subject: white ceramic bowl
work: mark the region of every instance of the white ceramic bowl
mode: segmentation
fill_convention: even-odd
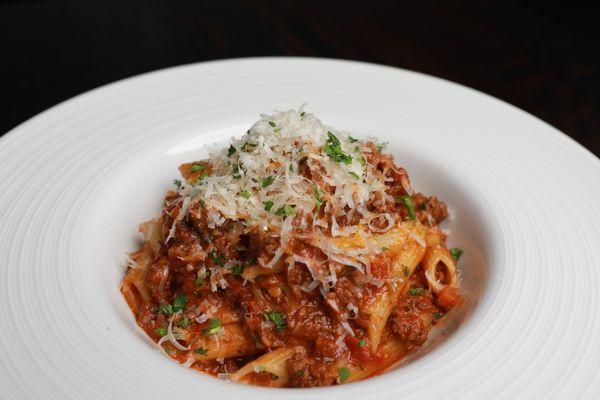
[[[59,105],[22,124],[0,140],[0,325],[0,398],[98,399],[196,397],[206,399],[294,399],[502,398],[596,398],[600,396],[600,349],[597,287],[600,282],[600,160],[550,126],[517,109],[481,93],[442,80],[407,71],[362,63],[329,60],[268,58],[203,63],[154,72],[96,89]],[[353,384],[317,389],[269,389],[232,384],[182,367],[160,354],[137,326],[118,289],[124,270],[123,253],[138,246],[137,224],[156,215],[181,162],[202,158],[205,144],[224,141],[245,131],[261,112],[298,107],[302,102],[328,125],[381,138],[410,173],[416,189],[439,196],[450,205],[450,243],[466,250],[461,262],[463,282],[469,301],[433,334],[427,346],[402,367],[375,378]]]

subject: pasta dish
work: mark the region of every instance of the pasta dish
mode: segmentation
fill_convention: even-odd
[[[139,325],[166,355],[189,367],[230,381],[272,387],[308,387],[350,383],[384,372],[426,341],[430,329],[460,302],[459,279],[456,264],[463,250],[446,247],[446,234],[437,225],[448,216],[446,204],[413,190],[406,170],[396,164],[381,142],[369,137],[356,137],[323,125],[315,116],[300,109],[263,115],[244,135],[212,153],[206,159],[180,165],[181,178],[166,195],[160,216],[139,226],[145,245],[128,256],[128,269],[120,288]]]

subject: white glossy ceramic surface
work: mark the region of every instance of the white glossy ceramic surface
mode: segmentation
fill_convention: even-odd
[[[175,398],[232,399],[461,399],[600,398],[600,298],[600,161],[565,135],[526,113],[486,95],[452,83],[408,71],[354,62],[293,58],[267,58],[231,60],[190,65],[151,73],[99,88],[61,104],[29,120],[0,138],[0,399],[158,399]],[[264,389],[225,382],[176,365],[157,351],[136,325],[117,288],[124,272],[123,253],[137,247],[137,223],[155,216],[181,162],[202,158],[204,144],[219,142],[245,131],[261,112],[298,107],[302,102],[328,125],[388,141],[399,163],[407,167],[416,189],[439,196],[450,205],[450,244],[466,248],[462,261],[463,283],[471,301],[465,313],[470,314],[454,332],[460,311],[435,335],[453,334],[399,369],[360,383],[317,389]]]

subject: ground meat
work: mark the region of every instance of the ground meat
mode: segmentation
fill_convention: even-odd
[[[295,336],[300,339],[314,342],[321,335],[329,331],[331,331],[332,327],[330,320],[327,315],[325,310],[321,307],[317,301],[305,299],[302,302],[302,306],[291,311],[288,320],[288,330]]]
[[[438,224],[448,216],[447,206],[436,197],[435,196],[427,197],[421,193],[417,193],[412,196],[412,200],[414,205],[417,217],[420,222],[428,226],[434,226]]]
[[[169,260],[174,271],[178,271],[185,267],[187,264],[197,265],[206,259],[207,255],[201,244],[200,240],[196,232],[185,224],[182,223],[177,226],[176,233],[173,238],[169,242],[168,254]]]
[[[337,379],[337,376],[328,365],[316,361],[304,353],[299,353],[294,356],[288,366],[288,371],[290,378],[290,386],[295,387],[310,387],[331,385],[335,383]]]
[[[161,303],[165,301],[168,294],[170,281],[169,260],[165,257],[161,257],[154,263],[150,265],[146,274],[146,281],[152,297],[159,303]]]
[[[323,360],[329,359],[333,360],[341,358],[347,350],[344,346],[340,346],[337,342],[339,335],[335,335],[329,332],[324,332],[316,338],[314,352],[315,356]]]
[[[403,339],[419,345],[423,344],[427,338],[427,331],[422,320],[418,316],[409,314],[403,314],[396,317],[392,318],[392,331],[398,335]]]
[[[396,310],[392,313],[391,324],[392,331],[403,339],[420,346],[426,341],[433,314],[437,309],[433,304],[432,299],[426,295],[416,295],[407,294],[400,302]]]

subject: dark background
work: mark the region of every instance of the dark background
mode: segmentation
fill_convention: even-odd
[[[234,57],[288,55],[344,58],[392,65],[442,77],[483,91],[520,107],[562,130],[600,156],[600,39],[597,14],[582,2],[514,1],[382,1],[337,2],[224,0],[202,1],[110,1],[96,2],[82,1],[8,1],[0,4],[0,134],[56,103],[103,84],[144,72],[185,63]]]

